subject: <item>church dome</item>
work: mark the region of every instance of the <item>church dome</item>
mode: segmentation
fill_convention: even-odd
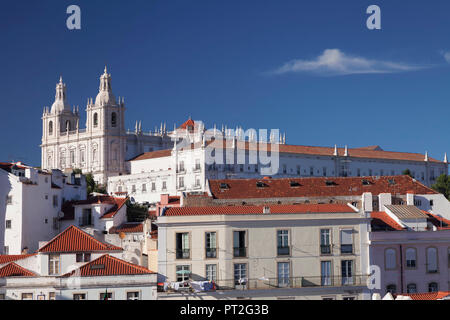
[[[100,78],[100,83],[99,92],[96,98],[95,103],[96,106],[109,105],[116,105],[116,100],[114,94],[112,93],[111,82],[111,75],[107,73],[107,68],[105,67],[104,73]]]
[[[55,100],[51,108],[51,113],[55,114],[60,113],[64,111],[69,111],[70,113],[70,107],[67,102],[66,91],[66,86],[63,82],[61,77],[59,82],[56,87],[56,91]]]

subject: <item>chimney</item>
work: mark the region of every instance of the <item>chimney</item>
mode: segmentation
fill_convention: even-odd
[[[407,191],[406,198],[407,205],[414,205],[414,191]]]
[[[161,198],[160,203],[161,201],[161,206],[168,205],[169,201],[169,194],[161,194]]]

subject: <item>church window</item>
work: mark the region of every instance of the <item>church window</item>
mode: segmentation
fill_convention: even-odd
[[[111,125],[112,127],[116,127],[117,121],[117,117],[115,112],[113,112],[111,116]]]
[[[66,130],[68,131],[72,130],[71,129],[70,121],[68,119],[66,122]]]
[[[96,127],[98,126],[98,114],[96,113],[94,113],[93,120],[93,126]]]
[[[53,123],[51,120],[49,123],[49,135],[52,135],[53,133]]]
[[[72,150],[70,152],[70,160],[71,164],[74,164],[75,162],[75,152],[76,151]]]
[[[93,148],[92,155],[93,162],[97,161],[97,151],[98,150],[94,149]]]

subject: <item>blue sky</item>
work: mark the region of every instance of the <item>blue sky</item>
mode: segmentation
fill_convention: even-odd
[[[386,150],[428,153],[432,158],[443,159],[444,152],[450,152],[448,141],[448,124],[450,117],[450,65],[445,58],[445,53],[450,51],[450,1],[434,0],[431,4],[424,1],[367,1],[361,0],[269,1],[237,0],[69,1],[5,1],[0,12],[0,85],[2,116],[0,120],[0,131],[3,138],[0,150],[0,161],[21,160],[33,165],[40,165],[41,114],[44,106],[52,106],[56,82],[61,74],[67,86],[69,104],[80,106],[83,127],[87,97],[96,97],[100,75],[106,63],[113,78],[112,86],[116,96],[126,96],[126,126],[132,129],[136,120],[142,120],[144,130],[152,130],[163,121],[170,129],[190,116],[204,121],[208,128],[224,123],[231,127],[279,129],[286,132],[289,144],[356,147],[378,144]],[[66,28],[66,7],[75,3],[81,7],[81,30],[71,31]],[[381,30],[367,30],[366,25],[366,9],[371,3],[381,7]]]

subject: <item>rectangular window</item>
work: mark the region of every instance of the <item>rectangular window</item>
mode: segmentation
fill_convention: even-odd
[[[127,300],[139,300],[139,292],[127,292]]]
[[[50,292],[49,295],[49,300],[56,300],[56,293],[54,292]]]
[[[179,177],[179,188],[184,188],[184,177]]]
[[[177,282],[181,282],[188,281],[190,278],[190,266],[188,265],[179,265],[177,266],[176,267],[176,274]]]
[[[300,165],[297,165],[296,170],[297,168],[297,175],[301,175],[301,169]]]
[[[310,167],[310,176],[314,176],[314,167]]]
[[[357,176],[360,177],[361,175],[361,170],[359,167],[357,170]]]
[[[84,262],[89,262],[91,259],[91,254],[89,253],[77,253],[76,256],[76,261],[77,263]]]
[[[112,300],[112,292],[103,292],[105,293],[100,293],[99,296],[99,300]]]
[[[325,167],[323,167],[323,176],[327,176],[327,168]]]
[[[162,190],[166,190],[167,189],[167,185],[166,181],[163,181],[162,184]]]
[[[216,281],[217,279],[217,265],[215,264],[207,264],[206,267],[206,279],[209,281]]]
[[[53,195],[53,207],[58,207],[58,197],[57,195]]]
[[[88,208],[89,209],[83,209],[82,211],[82,215],[79,222],[80,226],[87,226],[92,225],[92,209]]]
[[[278,230],[277,233],[277,254],[278,256],[285,255],[289,255],[290,253],[289,240],[289,231],[287,230]]]
[[[5,228],[7,229],[11,229],[11,220],[6,220],[5,223]]]
[[[200,170],[201,168],[200,163],[200,159],[196,159],[195,166],[195,170]]]
[[[73,294],[73,300],[86,300],[86,294],[82,293],[83,294]]]
[[[4,246],[4,254],[7,255],[9,254],[9,246]]]
[[[83,163],[85,162],[85,152],[86,151],[82,150],[80,152],[80,162]]]
[[[245,236],[245,231],[234,231],[233,234],[233,256],[236,257],[246,257],[246,248],[245,243],[246,245]]]
[[[329,286],[332,284],[331,281],[331,261],[321,261],[321,285],[324,286]]]
[[[189,238],[189,233],[177,233],[176,236],[176,258],[179,259],[189,259],[190,255]]]
[[[341,254],[351,254],[353,251],[353,241],[352,236],[353,230],[351,229],[347,229],[349,230],[341,230]]]
[[[342,285],[352,285],[353,283],[353,261],[351,260],[342,260],[341,263],[341,271],[342,281]]]
[[[290,270],[289,263],[287,262],[280,262],[279,261],[277,270],[278,274],[278,286],[283,287],[289,286],[290,276]]]
[[[5,294],[0,294],[0,300],[5,300]]]
[[[7,205],[11,205],[12,203],[12,196],[7,196],[6,199],[6,203]]]
[[[33,300],[33,293],[22,293],[21,298],[23,300]]]
[[[234,264],[234,278],[235,286],[245,286],[247,282],[247,271],[246,273],[247,268],[246,264],[238,263],[239,264]]]
[[[152,182],[152,184],[151,188],[152,192],[155,192],[156,190],[156,183],[154,182]]]
[[[145,193],[147,191],[146,186],[146,184],[142,184],[142,192]]]
[[[132,192],[135,193],[136,191],[136,185],[132,185]]]
[[[321,229],[320,232],[320,253],[323,254],[331,254],[331,248],[330,233],[330,229]]]
[[[184,161],[180,161],[179,164],[179,172],[184,172],[185,171],[184,166]]]
[[[70,158],[71,164],[74,164],[75,162],[75,153],[74,151],[70,151]]]
[[[59,273],[59,264],[60,256],[56,254],[50,254],[48,257],[48,271],[49,275],[58,275]]]
[[[209,258],[216,258],[216,236],[216,232],[209,232],[205,233],[205,243],[206,257]]]

